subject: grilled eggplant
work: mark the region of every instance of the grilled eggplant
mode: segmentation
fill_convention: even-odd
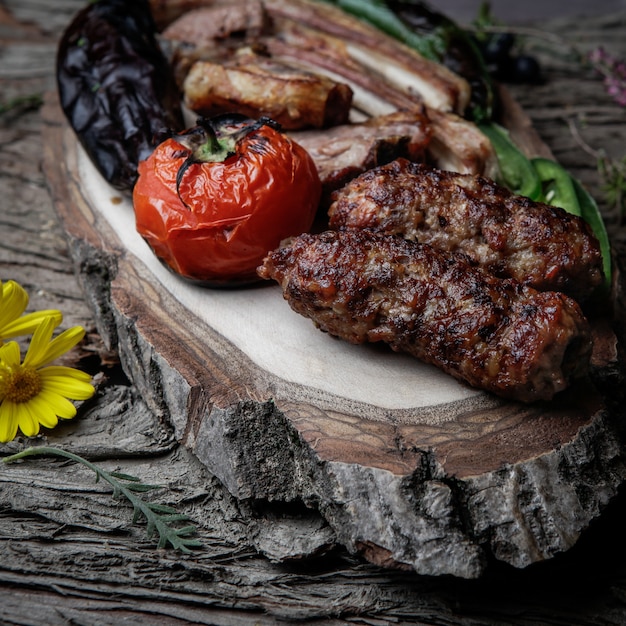
[[[56,75],[61,106],[69,122],[90,158],[105,179],[120,190],[131,191],[137,177],[137,163],[151,153],[154,147],[174,131],[182,130],[183,124],[179,93],[174,83],[172,73],[156,39],[156,29],[147,1],[101,0],[90,4],[77,14],[64,33],[58,47]]]

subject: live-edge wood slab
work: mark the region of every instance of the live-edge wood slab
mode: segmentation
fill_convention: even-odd
[[[491,556],[519,568],[569,549],[613,497],[626,476],[618,426],[604,395],[591,379],[565,393],[554,402],[529,406],[507,402],[464,386],[426,365],[376,346],[350,346],[322,334],[288,308],[277,287],[267,285],[241,290],[210,290],[193,286],[167,271],[156,261],[132,227],[132,205],[97,176],[64,120],[54,95],[48,97],[44,111],[44,169],[78,274],[104,340],[117,351],[128,376],[151,410],[174,428],[175,436],[240,500],[270,509],[294,502],[319,512],[333,532],[324,534],[313,524],[309,552],[326,549],[325,542],[338,542],[376,564],[428,574],[474,578],[482,575]],[[598,375],[620,368],[614,337],[610,331],[598,335],[596,366]],[[274,550],[275,559],[301,558],[304,540]]]

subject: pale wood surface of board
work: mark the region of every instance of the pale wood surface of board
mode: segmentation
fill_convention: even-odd
[[[562,624],[623,622],[621,500],[613,497],[623,475],[619,410],[603,411],[577,403],[550,417],[511,409],[501,429],[502,412],[493,422],[470,412],[447,431],[438,420],[417,426],[405,420],[364,419],[347,411],[319,410],[309,397],[304,409],[286,385],[282,405],[267,403],[268,377],[201,322],[171,327],[181,312],[179,300],[151,287],[143,266],[133,261],[86,199],[72,163],[72,141],[57,116],[53,97],[43,111],[48,142],[46,176],[63,228],[58,225],[39,167],[41,117],[33,110],[19,109],[3,119],[3,166],[10,191],[2,199],[7,230],[2,246],[3,279],[14,278],[29,288],[33,306],[57,306],[66,312],[65,324],[82,323],[92,332],[76,360],[99,377],[99,395],[76,419],[45,435],[44,440],[171,486],[159,497],[182,504],[198,524],[206,549],[190,557],[154,550],[138,528],[124,518],[125,506],[111,501],[108,491],[80,469],[46,460],[2,468],[2,534],[6,557],[0,580],[6,589],[1,614],[8,623],[137,622],[151,615],[160,623],[272,623],[307,619],[327,623],[530,623],[546,623],[555,614]],[[599,192],[594,165],[560,120],[585,115],[584,134],[588,142],[619,154],[619,135],[624,113],[603,96],[598,79],[555,64],[547,84],[533,91],[515,87],[514,94],[556,156]],[[372,514],[368,503],[360,510],[357,490],[371,492],[372,482],[384,501],[378,512],[404,521],[411,533],[428,512],[436,540],[455,552],[455,574],[483,574],[479,581],[450,580],[380,569],[363,558],[385,565],[394,560],[353,521]],[[1,76],[9,95],[49,90],[51,68],[41,60],[52,51],[63,19],[55,30],[29,25],[15,32],[39,32],[39,43],[15,38],[7,48],[12,64]],[[518,571],[501,562],[527,566],[528,544],[495,537],[502,520],[497,508],[507,497],[530,512],[555,551],[570,548],[567,553]],[[620,47],[618,19],[586,27],[579,35]],[[469,499],[483,525],[451,519],[449,503],[461,495]],[[564,501],[564,487],[581,511],[549,509],[545,503]],[[194,337],[205,330],[212,340],[210,359]],[[419,496],[414,510],[397,515],[409,492]],[[40,59],[40,74],[26,61],[25,50]],[[171,332],[166,357],[154,346]],[[473,442],[487,443],[484,457],[473,454]],[[118,353],[133,384],[129,385],[116,362]],[[573,548],[582,527],[602,513]],[[553,453],[545,455],[546,437],[552,437]],[[63,219],[77,211],[85,223]],[[2,450],[14,450],[29,442],[19,440]],[[11,7],[18,18],[29,4]],[[533,505],[539,483],[544,501]],[[65,22],[78,4],[67,3]],[[551,558],[540,550],[531,560]],[[354,489],[339,495],[337,485]],[[430,564],[414,561],[426,573]],[[81,283],[71,278],[74,264]],[[615,229],[618,251],[622,231]]]

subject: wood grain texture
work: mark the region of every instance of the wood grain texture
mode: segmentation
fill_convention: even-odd
[[[2,622],[53,625],[69,623],[247,624],[308,623],[340,624],[409,623],[480,625],[546,623],[579,625],[622,624],[626,619],[626,543],[625,539],[626,503],[622,495],[616,496],[573,548],[542,563],[519,570],[492,559],[480,580],[433,578],[381,569],[335,546],[333,530],[315,510],[302,503],[255,502],[235,499],[196,458],[177,443],[173,428],[162,406],[147,407],[137,388],[128,384],[111,349],[117,337],[105,338],[95,331],[91,305],[103,278],[96,274],[109,270],[110,256],[90,262],[93,246],[71,241],[72,256],[89,269],[77,283],[40,166],[40,117],[36,107],[23,107],[0,119],[2,173],[0,265],[3,279],[15,278],[29,290],[32,308],[57,306],[65,312],[65,324],[83,323],[89,331],[86,341],[68,362],[98,374],[99,396],[81,410],[78,417],[47,433],[38,441],[69,448],[114,468],[144,476],[167,487],[158,497],[192,515],[206,548],[190,556],[154,550],[142,527],[131,525],[132,511],[125,505],[114,501],[79,467],[42,460],[0,468],[0,538],[3,555],[0,576]],[[624,112],[603,95],[597,78],[551,60],[545,65],[548,82],[539,89],[512,88],[515,97],[531,115],[534,124],[560,161],[569,165],[601,197],[595,162],[569,133],[567,120],[586,121],[580,128],[590,145],[604,147],[615,157],[622,156]],[[54,20],[40,2],[4,2],[16,20],[6,28],[0,19],[0,34],[5,58],[27,64],[33,31],[47,47],[47,54],[29,55],[42,65],[31,65],[26,79],[5,63],[0,68],[3,98],[49,90],[56,35],[82,2],[71,0],[55,4]],[[623,51],[623,19],[557,23],[553,30],[588,47],[603,43],[616,52]],[[282,539],[300,535],[298,528],[318,543],[302,547],[305,561],[283,562],[292,548],[281,550]],[[596,465],[592,455],[584,466],[591,479],[577,494],[583,502],[585,489],[594,490]],[[572,460],[579,464],[592,446],[568,449]],[[20,439],[0,449],[6,454],[32,442]],[[613,223],[612,236],[619,252],[624,232]],[[109,313],[107,292],[98,294],[103,314]],[[583,437],[598,439],[593,426]],[[578,94],[583,94],[583,104],[574,107]],[[617,405],[617,427],[624,408]],[[16,155],[29,155],[17,166]],[[516,482],[522,486],[531,478],[527,476]],[[20,29],[17,19],[29,21]],[[521,487],[520,499],[529,494]],[[502,471],[500,485],[508,479]]]

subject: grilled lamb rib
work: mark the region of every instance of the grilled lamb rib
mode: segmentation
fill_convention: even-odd
[[[398,111],[426,114],[430,122],[432,138],[427,147],[427,158],[439,167],[457,171],[490,175],[495,172],[496,162],[490,142],[474,124],[464,119],[461,114],[469,99],[469,84],[442,66],[422,58],[418,54],[372,27],[324,3],[289,0],[273,0],[264,3],[264,18],[251,10],[254,20],[245,11],[235,23],[224,9],[225,1],[202,7],[200,0],[184,0],[187,10],[195,6],[192,19],[183,14],[184,24],[172,23],[164,32],[163,40],[181,87],[194,64],[204,61],[227,64],[239,48],[250,48],[260,51],[276,64],[296,72],[307,72],[321,75],[353,91],[350,122],[359,122]],[[177,13],[165,12],[157,0],[150,1],[160,23]],[[229,109],[237,108],[234,100]]]
[[[332,193],[363,172],[401,157],[414,161],[423,161],[426,157],[426,151],[432,137],[432,129],[425,114],[418,111],[413,112],[398,112],[369,119],[361,123],[345,124],[328,129],[323,133],[314,130],[289,132],[290,136],[309,152],[315,163],[323,185],[323,193],[322,206],[327,209]]]

